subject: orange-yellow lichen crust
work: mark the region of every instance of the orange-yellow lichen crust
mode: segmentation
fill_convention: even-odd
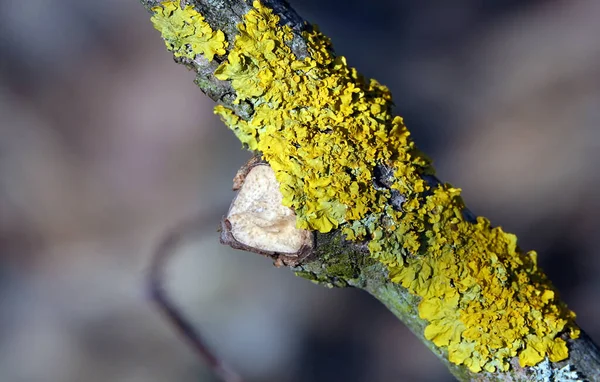
[[[422,299],[418,308],[420,317],[428,322],[424,336],[438,346],[446,349],[450,362],[466,365],[472,372],[508,370],[510,358],[518,356],[521,366],[533,366],[547,357],[553,362],[568,358],[566,343],[559,335],[569,331],[572,339],[578,335],[573,313],[562,304],[537,264],[535,252],[523,253],[517,248],[516,237],[490,225],[489,221],[481,217],[472,222],[465,218],[465,208],[458,189],[446,184],[430,185],[422,179],[434,173],[429,160],[417,150],[401,118],[393,115],[391,95],[387,88],[374,80],[366,80],[341,57],[333,55],[330,41],[315,29],[307,27],[308,58],[298,59],[288,46],[292,38],[290,27],[278,25],[278,17],[256,0],[239,27],[239,33],[227,58],[214,73],[218,79],[230,81],[237,94],[236,102],[250,102],[255,110],[250,119],[242,119],[226,106],[218,105],[215,110],[246,146],[261,153],[275,171],[286,206],[295,209],[298,227],[323,232],[341,228],[349,240],[369,241],[370,255],[388,267],[390,281],[400,284]],[[377,166],[392,169],[387,180],[388,187],[375,187],[373,179]],[[401,209],[389,202],[394,192],[403,195]]]
[[[197,55],[202,54],[211,62],[215,55],[225,55],[227,45],[223,31],[213,31],[209,24],[204,21],[204,17],[197,12],[191,5],[187,5],[184,9],[180,8],[179,2],[169,1],[152,8],[153,14],[151,20],[155,28],[160,31],[165,42],[167,49],[173,52],[175,57],[186,57],[193,60]]]

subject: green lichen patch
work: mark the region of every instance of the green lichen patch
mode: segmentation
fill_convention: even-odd
[[[316,240],[315,253],[309,261],[304,262],[301,266],[301,270],[295,271],[296,275],[327,286],[344,287],[351,285],[356,285],[361,283],[366,269],[371,265],[376,264],[375,260],[361,252],[344,242],[343,235],[338,232],[333,232],[326,234],[316,234]]]
[[[573,366],[568,364],[559,369],[554,369],[547,358],[534,367],[531,368],[532,379],[536,381],[545,382],[582,382],[586,380],[578,372],[574,370]]]
[[[215,31],[204,21],[204,17],[197,12],[190,4],[181,9],[179,1],[167,1],[156,7],[152,8],[154,15],[150,18],[155,28],[160,31],[168,50],[172,51],[175,57],[186,57],[190,59],[195,59],[197,55],[203,54],[208,61],[212,61],[215,55],[224,55],[226,52],[227,43],[223,32],[219,30]]]
[[[253,114],[243,119],[227,106],[219,105],[214,109],[247,147],[260,152],[276,173],[285,205],[295,209],[298,227],[326,233],[338,228],[348,239],[368,243],[371,258],[388,267],[390,281],[401,285],[419,300],[418,315],[425,323],[424,336],[446,352],[451,363],[467,366],[472,372],[508,370],[510,358],[517,356],[522,367],[536,365],[546,357],[555,362],[568,358],[568,349],[560,334],[568,330],[573,339],[578,335],[573,313],[558,299],[554,289],[537,265],[535,252],[525,253],[518,248],[515,236],[493,227],[486,218],[467,219],[459,189],[446,184],[429,184],[423,179],[434,173],[429,160],[416,148],[402,119],[392,114],[392,98],[388,89],[374,80],[365,79],[341,57],[334,55],[329,40],[315,28],[304,31],[308,52],[307,58],[297,59],[288,45],[292,39],[292,30],[287,26],[280,26],[278,16],[257,1],[245,16],[228,57],[214,73],[218,79],[231,82],[237,96],[236,102],[253,104]],[[348,278],[346,264],[332,262],[330,272]],[[187,46],[175,31],[169,31],[171,46]],[[375,184],[374,179],[381,168],[387,169],[384,187]],[[184,16],[176,25],[188,25]]]

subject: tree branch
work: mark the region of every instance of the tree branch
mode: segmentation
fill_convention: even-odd
[[[182,223],[177,227],[169,232],[159,243],[153,256],[148,281],[148,288],[151,299],[164,316],[189,343],[196,352],[199,358],[204,361],[211,370],[224,382],[244,382],[239,376],[214,354],[200,333],[175,305],[168,296],[164,288],[164,273],[169,259],[175,254],[177,249],[184,243],[186,237],[198,232],[198,228],[203,226],[206,220],[205,215],[200,215],[196,218]]]
[[[393,116],[391,95],[386,87],[363,78],[340,57],[335,55],[328,39],[291,9],[285,1],[204,0],[176,1],[141,0],[176,60],[193,71],[199,88],[219,104],[214,110],[257,157],[243,168],[235,179],[234,189],[241,189],[222,225],[222,243],[271,257],[278,266],[288,266],[298,275],[325,286],[362,288],[381,301],[424,342],[460,381],[584,380],[600,381],[600,354],[596,346],[575,324],[573,316],[537,265],[536,254],[520,251],[514,236],[492,226],[485,218],[472,216],[460,197],[460,190],[439,182],[427,157],[416,148],[401,118]]]

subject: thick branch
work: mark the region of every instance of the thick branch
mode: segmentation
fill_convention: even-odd
[[[391,114],[391,96],[385,87],[361,77],[340,57],[335,56],[327,39],[293,11],[285,1],[272,0],[252,3],[242,0],[196,0],[179,3],[142,0],[177,60],[195,72],[198,87],[219,104],[216,110],[244,144],[263,158],[246,166],[235,180],[246,200],[235,202],[222,225],[222,241],[234,247],[260,253],[274,259],[276,265],[291,267],[298,275],[324,285],[362,288],[381,301],[428,346],[460,381],[585,380],[600,381],[600,352],[584,333],[579,335],[572,316],[536,263],[536,253],[525,253],[516,246],[516,237],[490,226],[486,219],[473,216],[463,204],[459,190],[438,182],[426,157],[416,149],[401,119]],[[247,177],[257,163],[271,171],[279,187],[258,187],[255,181],[266,177]],[[279,200],[291,209],[273,209],[266,215],[261,202]],[[298,229],[290,228],[289,216],[295,216]]]

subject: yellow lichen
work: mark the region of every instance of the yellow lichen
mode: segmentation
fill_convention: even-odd
[[[161,3],[161,5],[152,8],[154,15],[150,18],[155,28],[160,31],[168,50],[172,51],[176,57],[185,57],[193,59],[199,54],[203,54],[208,61],[212,61],[215,55],[224,55],[226,51],[227,43],[223,32],[219,30],[215,32],[204,20],[204,16],[200,15],[190,4],[181,9],[179,1],[170,1]]]
[[[472,372],[508,370],[510,358],[518,356],[521,366],[533,366],[548,356],[552,362],[568,358],[566,343],[559,335],[566,331],[577,337],[573,313],[557,298],[551,285],[537,265],[535,252],[523,253],[517,246],[516,237],[490,225],[489,221],[480,217],[473,221],[465,216],[465,207],[458,189],[446,184],[437,185],[426,181],[434,172],[427,157],[417,150],[401,118],[393,115],[391,95],[386,87],[373,80],[364,79],[340,57],[333,54],[329,40],[315,28],[307,26],[304,36],[308,47],[308,57],[299,60],[289,47],[293,31],[287,26],[280,26],[278,17],[256,0],[245,16],[228,57],[215,72],[217,79],[230,81],[237,94],[236,103],[243,101],[252,103],[254,112],[249,119],[239,118],[232,109],[220,104],[214,109],[245,145],[261,153],[275,171],[285,205],[295,209],[298,227],[323,232],[341,229],[350,240],[367,241],[371,256],[388,267],[390,280],[420,297],[419,316],[428,323],[423,335],[437,346],[446,348],[450,362],[466,365]],[[375,185],[374,178],[387,168],[387,186]],[[401,206],[391,203],[394,193],[402,195]]]

